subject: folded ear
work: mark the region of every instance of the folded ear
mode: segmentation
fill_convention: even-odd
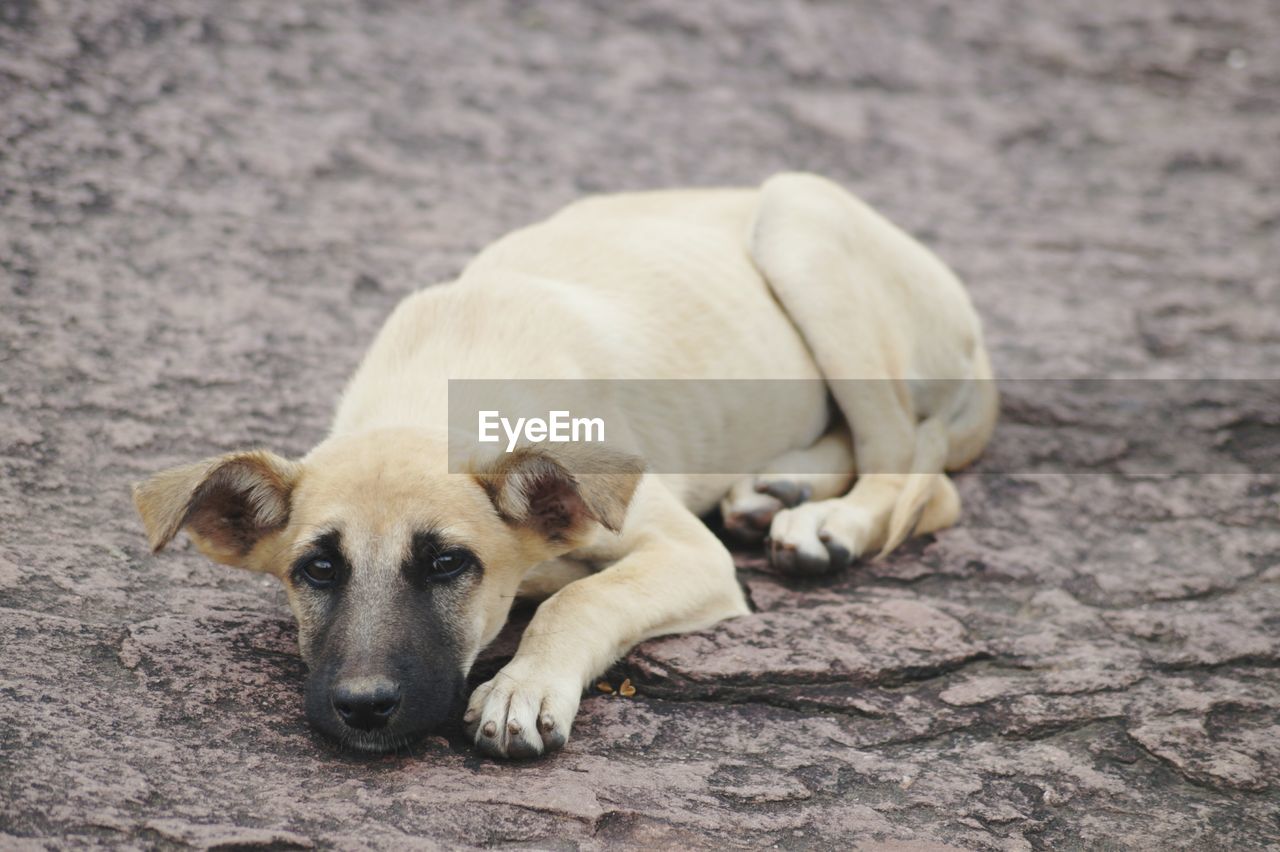
[[[500,515],[511,523],[529,527],[551,542],[571,543],[585,533],[593,521],[615,532],[621,530],[629,504],[645,468],[643,460],[629,454],[605,448],[566,444],[545,448],[522,447],[498,458],[474,475],[488,493]]]
[[[158,552],[184,527],[201,552],[215,561],[242,567],[253,548],[262,537],[283,527],[289,519],[291,492],[301,470],[298,464],[263,450],[231,454],[164,471],[133,487],[134,502],[144,522],[152,552]]]

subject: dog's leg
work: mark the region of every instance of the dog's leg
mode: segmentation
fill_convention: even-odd
[[[499,757],[531,757],[557,749],[566,742],[584,687],[635,644],[653,636],[700,629],[748,611],[741,588],[737,584],[732,559],[722,543],[655,478],[645,477],[634,497],[622,535],[600,537],[601,542],[574,554],[610,565],[602,570],[567,585],[541,604],[525,632],[516,655],[493,679],[477,688],[472,695],[464,719],[469,734],[483,752]]]
[[[912,477],[925,477],[921,474],[869,475],[861,477],[851,492],[844,497],[806,504],[777,513],[770,531],[769,561],[778,569],[789,573],[818,574],[847,567],[857,556],[879,549],[891,549],[888,537],[892,528],[892,515]],[[953,484],[945,475],[928,476],[929,490],[913,524],[906,529],[909,534],[922,534],[952,526],[960,516],[960,500]]]
[[[846,424],[841,420],[810,447],[785,453],[756,475],[746,477],[735,484],[720,506],[725,528],[730,533],[746,541],[759,540],[767,533],[776,514],[786,508],[792,508],[810,500],[824,500],[846,493],[855,473],[855,464],[852,437]]]
[[[980,449],[994,424],[995,400],[989,374],[979,375],[986,364],[978,322],[958,281],[929,251],[834,184],[809,175],[782,175],[765,183],[750,237],[750,252],[786,311],[803,334],[854,436],[854,453],[861,475],[849,495],[780,511],[771,524],[771,558],[778,568],[809,573],[839,568],[871,549],[892,550],[926,518],[933,529],[953,523],[959,512],[958,496],[943,474],[955,444]],[[917,411],[908,379],[948,380],[928,411]],[[977,412],[962,434],[951,435],[951,425],[965,411]]]
[[[584,561],[560,557],[536,565],[522,578],[517,593],[517,597],[533,600],[545,600],[572,582],[582,579],[592,573],[591,566]]]

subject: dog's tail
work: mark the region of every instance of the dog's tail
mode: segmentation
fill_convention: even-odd
[[[887,537],[879,555],[882,558],[894,550],[914,532],[922,514],[938,490],[947,486],[942,482],[949,449],[949,436],[945,420],[940,414],[922,421],[917,428],[912,468],[895,502],[890,518]]]

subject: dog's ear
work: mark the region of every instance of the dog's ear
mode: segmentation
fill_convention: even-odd
[[[231,454],[164,471],[133,487],[134,502],[144,522],[152,552],[159,552],[183,527],[205,556],[222,563],[243,567],[254,546],[263,536],[284,526],[290,515],[290,495],[300,473],[301,466],[264,450]]]
[[[564,443],[547,449],[524,447],[499,457],[473,475],[488,493],[500,515],[509,522],[531,528],[552,542],[567,543],[576,540],[595,522],[614,532],[621,530],[629,504],[645,468],[644,461],[635,456],[611,449]]]

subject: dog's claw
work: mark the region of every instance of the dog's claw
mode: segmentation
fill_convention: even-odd
[[[773,539],[770,543],[769,556],[770,563],[778,570],[788,573],[809,573],[798,565],[800,557],[795,546],[788,542]]]
[[[491,721],[485,724],[482,729],[482,734],[488,738],[492,738],[496,736],[497,730],[496,724]]]
[[[556,728],[549,732],[545,732],[542,738],[547,752],[556,751],[563,747],[566,741],[566,734]]]

